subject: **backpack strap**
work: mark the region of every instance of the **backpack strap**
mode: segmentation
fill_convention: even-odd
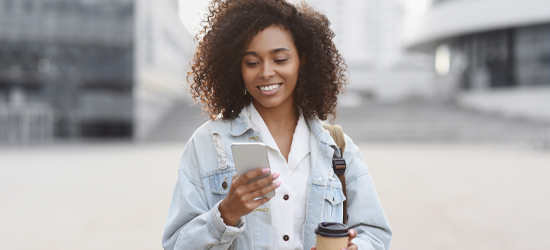
[[[345,148],[345,140],[343,130],[340,125],[336,125],[324,124],[323,127],[330,132],[330,134],[339,149],[340,153],[340,157],[336,156],[336,151],[333,155],[332,164],[334,172],[338,177],[342,185],[342,190],[346,199],[343,205],[343,223],[347,224],[348,215],[347,214],[347,199],[345,175],[346,166],[346,162],[344,158],[343,159],[343,155]]]

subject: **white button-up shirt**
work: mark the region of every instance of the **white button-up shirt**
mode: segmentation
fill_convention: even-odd
[[[273,230],[272,241],[273,249],[303,249],[303,235],[302,231],[305,221],[307,197],[307,182],[310,171],[310,131],[303,116],[300,115],[292,140],[290,152],[288,156],[288,163],[282,155],[275,141],[261,116],[251,103],[247,108],[250,114],[251,121],[255,130],[259,131],[266,146],[269,164],[272,173],[280,173],[280,177],[277,180],[282,182],[280,187],[275,190],[276,194],[271,200],[271,210]]]

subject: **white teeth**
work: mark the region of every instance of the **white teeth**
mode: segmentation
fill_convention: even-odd
[[[275,85],[264,86],[260,87],[260,90],[265,91],[267,91],[275,89],[279,87],[281,85],[277,84],[273,84]]]

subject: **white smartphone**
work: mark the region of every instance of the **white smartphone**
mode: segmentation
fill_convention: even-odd
[[[269,163],[265,144],[260,142],[247,142],[243,143],[232,143],[231,147],[236,170],[238,176],[242,175],[249,171],[260,168],[269,168]],[[271,172],[265,174],[252,179],[246,183],[250,183],[258,179],[269,176]],[[275,191],[271,191],[262,197],[270,198],[275,196]],[[265,186],[268,186],[272,183],[270,183]]]

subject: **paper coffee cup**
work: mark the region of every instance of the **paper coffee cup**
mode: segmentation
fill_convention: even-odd
[[[315,230],[316,236],[316,250],[340,250],[348,246],[349,236],[349,229],[347,225],[341,223],[331,222],[321,222]]]

